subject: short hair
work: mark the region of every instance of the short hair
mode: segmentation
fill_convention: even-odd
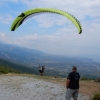
[[[72,66],[74,67],[71,69],[76,70],[77,70],[77,67],[76,66]]]

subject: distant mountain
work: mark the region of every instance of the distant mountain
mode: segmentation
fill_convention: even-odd
[[[22,47],[12,45],[8,44],[7,44],[0,42],[0,58],[3,58],[10,61],[24,63],[28,63],[37,61],[37,58],[40,57],[44,56],[46,54],[42,52],[34,49],[30,49]]]
[[[56,65],[57,67],[59,64],[60,63],[67,63],[65,62],[69,63],[71,62],[73,64],[77,62],[78,64],[78,62],[93,61],[92,59],[88,58],[75,58],[71,57],[61,56],[50,55],[34,49],[30,49],[26,48],[13,45],[8,44],[1,42],[0,43],[0,58],[2,58],[10,61],[13,62],[19,63],[25,65],[31,66],[35,66],[36,64],[36,67],[39,63],[42,64],[54,66]]]

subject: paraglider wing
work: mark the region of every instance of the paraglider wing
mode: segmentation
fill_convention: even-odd
[[[75,17],[68,13],[67,12],[56,9],[50,8],[37,8],[35,9],[29,10],[20,14],[14,21],[11,27],[11,31],[15,31],[23,22],[26,18],[27,20],[27,16],[28,17],[31,15],[35,15],[40,14],[44,12],[54,13],[62,15],[66,17],[73,22],[73,23],[77,28],[80,35],[82,32],[82,28],[80,23]]]

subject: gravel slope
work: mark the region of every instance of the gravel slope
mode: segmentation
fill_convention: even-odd
[[[19,76],[21,75],[17,76],[19,75],[15,76],[16,75],[12,76],[1,75],[0,78],[0,100],[65,100],[65,91],[66,91],[65,87],[59,84],[56,84],[42,80],[41,80],[34,78],[30,77],[30,78],[26,76]],[[85,96],[81,94],[79,94],[79,96],[78,100],[89,100],[89,97]]]

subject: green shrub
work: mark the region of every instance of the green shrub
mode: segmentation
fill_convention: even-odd
[[[88,80],[88,79],[84,77],[82,78],[80,79],[82,80]]]
[[[11,73],[22,73],[20,71],[13,69],[9,67],[0,65],[0,74],[4,74]]]
[[[96,93],[92,99],[93,100],[100,100],[100,93],[97,93],[97,95]]]

